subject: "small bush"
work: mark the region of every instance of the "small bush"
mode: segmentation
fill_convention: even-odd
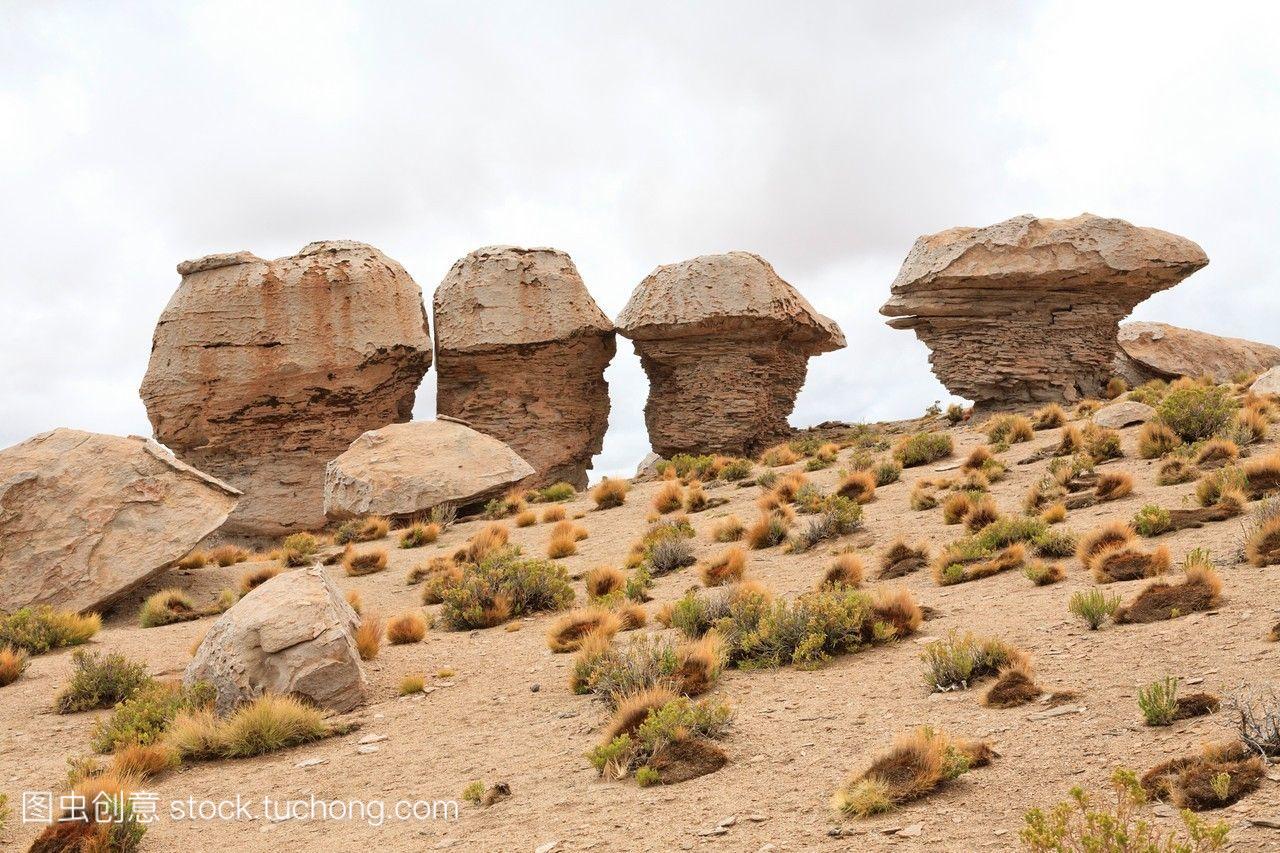
[[[1009,444],[1029,441],[1034,438],[1034,428],[1032,423],[1026,416],[1011,414],[994,416],[986,422],[982,428],[987,435],[990,442],[994,444]]]
[[[464,548],[455,553],[454,559],[459,562],[473,564],[480,563],[490,555],[506,549],[509,541],[509,533],[506,527],[499,523],[492,523],[473,534]]]
[[[1166,509],[1154,504],[1149,504],[1143,506],[1135,515],[1130,524],[1139,535],[1146,537],[1153,537],[1172,529],[1172,522],[1170,514]]]
[[[1026,659],[1026,653],[1001,640],[979,636],[969,632],[962,634],[954,630],[945,638],[928,644],[920,654],[924,667],[924,681],[931,691],[943,691],[968,688],[974,681],[987,676],[994,676],[1001,668]]]
[[[910,733],[898,736],[889,750],[876,757],[866,770],[854,776],[839,789],[832,798],[832,807],[845,815],[862,818],[890,811],[923,797],[973,768],[987,765],[996,754],[986,743],[958,740],[927,726]]]
[[[1097,630],[1109,617],[1113,617],[1120,604],[1119,595],[1107,594],[1096,588],[1075,592],[1069,602],[1068,611],[1083,620],[1091,630]]]
[[[967,492],[955,492],[947,497],[942,506],[942,515],[944,523],[949,525],[961,523],[975,507],[976,503],[972,495]]]
[[[952,454],[954,446],[952,436],[946,433],[925,432],[903,437],[893,449],[894,458],[904,467],[914,467],[934,462]]]
[[[196,619],[202,615],[196,608],[194,603],[186,592],[177,588],[168,588],[149,596],[144,602],[139,611],[139,623],[142,628],[156,627]]]
[[[563,558],[577,553],[576,536],[570,531],[565,531],[552,536],[547,547],[547,556],[553,559]]]
[[[537,494],[537,500],[541,502],[560,502],[572,500],[577,494],[575,487],[571,484],[566,482],[559,482],[542,488]]]
[[[247,561],[249,554],[247,550],[230,544],[226,544],[212,549],[208,555],[209,560],[220,567],[229,567]]]
[[[1240,452],[1236,442],[1223,438],[1210,438],[1199,445],[1194,458],[1195,465],[1207,465],[1218,462],[1232,462],[1239,458]]]
[[[741,580],[745,572],[746,562],[746,553],[741,547],[733,546],[700,566],[700,576],[704,584],[709,587],[719,586]]]
[[[515,551],[504,549],[487,555],[482,561],[466,570],[460,581],[443,592],[441,616],[450,630],[491,627],[514,617],[536,612],[566,609],[574,601],[574,593],[564,568],[543,560],[523,559]]]
[[[753,465],[751,460],[743,458],[734,458],[725,463],[721,468],[718,474],[719,479],[727,481],[739,481],[745,479],[750,475]]]
[[[1067,517],[1068,512],[1066,507],[1063,503],[1059,502],[1045,507],[1040,513],[1040,519],[1047,524],[1056,524],[1064,521]]]
[[[865,568],[860,558],[855,553],[844,553],[838,555],[828,567],[819,581],[818,587],[860,587],[865,574]]]
[[[101,618],[96,614],[81,615],[72,611],[57,610],[47,605],[23,607],[6,616],[0,614],[0,647],[9,647],[35,655],[43,654],[51,650],[84,644],[97,633],[101,626]]]
[[[433,523],[414,523],[403,531],[399,539],[400,548],[405,549],[419,548],[436,541],[442,531],[440,525]]]
[[[841,480],[836,489],[836,494],[854,501],[860,504],[865,504],[875,499],[876,481],[874,474],[869,471],[851,471]]]
[[[1067,420],[1067,415],[1064,409],[1058,404],[1048,404],[1036,412],[1034,416],[1034,426],[1036,430],[1059,428],[1065,425]]]
[[[1174,721],[1177,711],[1177,697],[1178,679],[1171,677],[1151,683],[1139,690],[1137,700],[1145,722],[1149,726],[1168,726]]]
[[[593,606],[572,611],[562,616],[553,623],[547,634],[547,644],[552,652],[561,653],[578,651],[590,635],[597,635],[607,640],[616,635],[621,628],[621,621],[615,613],[601,607]]]
[[[283,566],[290,568],[306,566],[310,564],[319,546],[318,541],[314,535],[304,532],[289,535],[281,542],[280,559]]]
[[[745,533],[747,543],[753,550],[761,550],[778,545],[785,541],[791,525],[786,516],[776,512],[770,512],[761,516]]]
[[[1084,449],[1094,463],[1099,463],[1109,460],[1123,457],[1120,434],[1115,429],[1103,428],[1091,423],[1081,433]]]
[[[225,719],[219,719],[208,710],[186,711],[176,717],[165,740],[185,758],[195,760],[242,758],[267,754],[322,739],[337,733],[324,712],[293,697],[267,694],[240,707]]]
[[[652,506],[655,511],[661,514],[671,513],[682,508],[684,499],[684,493],[679,483],[675,481],[666,481],[652,499]]]
[[[27,668],[29,660],[28,654],[24,651],[3,645],[0,649],[0,687],[7,686],[17,680]]]
[[[600,566],[589,571],[585,574],[583,580],[588,599],[594,599],[609,596],[625,587],[626,577],[622,571],[609,566]]]
[[[353,552],[344,556],[342,563],[345,573],[351,577],[363,576],[384,571],[388,564],[388,555],[385,549],[378,548],[374,550],[358,553]]]
[[[606,477],[592,489],[590,495],[599,510],[603,510],[620,506],[625,503],[628,487],[627,483],[620,479],[612,479]]]
[[[738,541],[743,537],[744,527],[740,519],[735,515],[730,515],[717,522],[712,529],[712,537],[714,541],[724,543]]]
[[[1170,427],[1183,441],[1192,442],[1210,438],[1227,426],[1234,414],[1237,406],[1228,389],[1223,386],[1184,386],[1171,389],[1164,397],[1157,409],[1160,420]]]
[[[1024,568],[1024,575],[1037,586],[1044,586],[1053,584],[1065,579],[1065,571],[1060,564],[1046,562],[1037,560],[1027,564]]]
[[[388,623],[386,629],[386,639],[393,645],[417,643],[424,639],[427,628],[427,623],[422,613],[411,611],[391,619]]]
[[[121,654],[109,654],[101,657],[97,653],[78,650],[73,653],[73,673],[67,685],[59,694],[55,703],[58,713],[65,714],[111,707],[131,697],[138,691],[152,684],[152,678],[148,674],[144,663],[131,661]]]
[[[1261,567],[1280,564],[1280,503],[1273,499],[1262,507],[1260,512],[1255,516],[1253,528],[1247,535],[1245,550],[1246,558],[1251,565]]]
[[[1143,810],[1149,800],[1133,771],[1117,769],[1112,777],[1114,805],[1097,806],[1093,797],[1078,786],[1071,789],[1069,800],[1059,803],[1048,810],[1033,808],[1025,813],[1020,839],[1029,853],[1190,853],[1207,853],[1224,848],[1230,827],[1225,821],[1209,825],[1190,811],[1181,811],[1182,832],[1163,835],[1152,820],[1143,816]]]
[[[900,463],[893,461],[886,460],[879,463],[873,469],[875,480],[877,486],[884,486],[899,481],[903,467]]]
[[[177,715],[182,711],[207,708],[213,703],[216,693],[209,685],[199,683],[188,689],[176,684],[153,683],[138,690],[130,697],[119,703],[109,717],[96,721],[90,744],[98,754],[109,754],[130,744],[149,745],[161,739]]]

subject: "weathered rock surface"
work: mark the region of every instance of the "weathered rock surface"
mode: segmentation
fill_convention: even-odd
[[[1241,374],[1257,374],[1280,364],[1280,347],[1238,338],[1224,337],[1156,322],[1130,322],[1121,325],[1118,333],[1117,374],[1125,377],[1131,385],[1152,379],[1172,379],[1183,376],[1198,378],[1207,374],[1217,382],[1227,382]]]
[[[745,252],[730,252],[659,267],[639,284],[615,324],[621,334],[633,340],[650,383],[645,419],[653,450],[665,458],[681,452],[751,454],[790,435],[787,419],[806,377],[808,357],[842,348],[846,342],[836,322],[820,314],[760,256]]]
[[[1136,401],[1128,400],[1107,405],[1095,412],[1092,417],[1092,421],[1099,426],[1113,429],[1117,429],[1151,420],[1156,416],[1156,411],[1153,407]]]
[[[222,615],[210,628],[186,670],[184,680],[188,686],[198,681],[210,683],[217,691],[216,708],[222,714],[265,693],[295,695],[337,712],[346,712],[363,702],[367,687],[353,635],[360,619],[319,565],[282,573],[257,587]]]
[[[174,450],[182,459],[237,486],[246,494],[226,527],[232,531],[273,535],[323,524],[324,465],[364,431],[410,419],[416,389],[431,362],[432,349],[420,288],[400,265],[371,246],[349,240],[311,243],[294,256],[267,261],[246,252],[210,256],[178,265],[183,279],[160,318],[141,392],[157,439]]]
[[[1280,395],[1280,367],[1273,367],[1257,378],[1252,384],[1249,389],[1252,393],[1260,395]]]
[[[592,456],[601,450],[609,413],[608,385],[602,374],[616,351],[613,325],[592,299],[569,255],[556,249],[500,246],[478,249],[456,262],[434,294],[437,356],[437,413],[455,417],[511,446],[536,472],[529,485],[542,485],[562,480],[584,489]]]
[[[370,514],[395,517],[417,514],[449,501],[464,506],[497,496],[534,473],[533,468],[507,445],[494,438],[454,422],[437,420],[394,424],[360,435],[349,448],[326,466],[325,511],[330,518],[341,519]]]
[[[0,452],[0,611],[9,611],[34,603],[81,611],[100,609],[143,582],[192,549],[204,537],[219,527],[233,510],[240,494],[237,490],[177,460],[172,453],[150,439],[99,434],[64,428],[46,432]]]
[[[1202,249],[1190,240],[1156,229],[1136,227],[1125,221],[1086,214],[1064,221],[1023,215],[985,228],[955,228],[917,239],[892,286],[892,296],[881,309],[893,328],[912,329],[930,349],[933,371],[949,390],[987,409],[1036,402],[1070,402],[1099,395],[1111,374],[1118,324],[1140,301],[1174,285],[1209,262]]]

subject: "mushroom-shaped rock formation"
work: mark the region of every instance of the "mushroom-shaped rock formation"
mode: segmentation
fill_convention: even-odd
[[[1133,385],[1152,379],[1172,379],[1184,376],[1197,378],[1207,375],[1219,383],[1231,381],[1238,376],[1260,374],[1280,363],[1280,347],[1238,338],[1224,337],[1156,322],[1131,322],[1120,325],[1118,336],[1119,351],[1116,358],[1115,372]]]
[[[974,401],[981,408],[998,408],[1043,401],[1069,402],[1099,395],[1112,372],[1118,324],[1143,299],[1171,287],[1209,262],[1203,250],[1190,240],[1156,229],[1136,227],[1125,221],[1086,214],[1067,220],[1041,219],[1025,215],[983,228],[955,228],[917,239],[892,286],[892,296],[881,310],[893,328],[911,328],[930,349],[933,371],[950,392]]]
[[[394,424],[360,435],[347,450],[327,465],[324,509],[330,518],[343,519],[372,514],[400,518],[421,514],[445,502],[466,506],[498,495],[535,472],[530,465],[504,443],[465,426],[447,421],[439,420]]]
[[[200,643],[183,676],[187,686],[204,681],[216,689],[216,709],[223,714],[266,693],[298,696],[324,709],[345,713],[364,701],[367,685],[353,636],[361,620],[319,565],[282,573],[253,589],[214,622]]]
[[[161,316],[155,332],[150,362],[141,390],[156,437],[186,461],[244,490],[245,496],[225,527],[229,531],[272,535],[322,525],[325,465],[364,431],[410,419],[416,390],[433,357],[420,288],[400,265],[369,245],[348,240],[311,243],[295,255],[268,262],[246,252],[211,256],[178,265],[183,280]]]
[[[846,343],[837,323],[819,313],[763,259],[753,253],[731,252],[659,267],[639,284],[616,322],[619,332],[633,340],[650,384],[645,418],[653,450],[665,457],[684,452],[750,454],[789,435],[788,415],[805,380],[808,357],[842,348]]]
[[[182,556],[225,521],[241,494],[235,489],[177,460],[170,451],[149,439],[99,434],[64,428],[43,433],[0,452],[0,612],[10,612],[26,605],[43,604],[79,611],[99,609],[132,590]]]
[[[592,456],[600,452],[609,414],[608,386],[602,374],[616,351],[614,327],[592,299],[569,255],[556,249],[500,246],[478,249],[457,261],[436,290],[433,298],[436,327],[437,413],[457,419],[507,444],[535,469],[529,486],[563,481],[584,489]]]

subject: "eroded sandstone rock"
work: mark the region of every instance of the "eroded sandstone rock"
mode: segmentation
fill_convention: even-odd
[[[149,367],[140,390],[157,438],[188,462],[237,486],[246,494],[227,525],[227,530],[273,535],[323,524],[324,466],[364,431],[410,419],[416,389],[431,362],[432,350],[420,288],[400,265],[371,246],[349,240],[311,243],[295,255],[268,262],[246,252],[210,256],[178,265],[183,279],[157,324]]]
[[[248,593],[210,627],[185,672],[184,682],[189,686],[199,681],[211,684],[217,691],[216,708],[222,714],[265,693],[296,695],[337,713],[350,710],[365,700],[366,682],[353,636],[360,619],[319,565],[279,574]]]
[[[1126,400],[1112,403],[1100,409],[1093,414],[1091,420],[1099,426],[1112,429],[1118,429],[1137,424],[1144,423],[1156,417],[1156,410],[1149,405],[1130,400]]]
[[[609,414],[608,386],[602,374],[615,352],[614,327],[592,299],[569,255],[556,249],[495,246],[476,250],[456,262],[434,293],[437,357],[437,413],[461,419],[475,429],[508,444],[537,472],[528,485],[543,485],[562,480],[584,489],[592,456],[600,452]]]
[[[324,509],[330,518],[343,519],[367,515],[402,517],[420,514],[448,501],[463,506],[496,497],[534,472],[531,466],[503,442],[456,423],[437,420],[394,424],[362,434],[348,449],[327,465]]]
[[[1280,347],[1239,338],[1225,337],[1157,322],[1129,322],[1121,325],[1118,333],[1117,374],[1123,376],[1133,385],[1152,379],[1172,379],[1184,376],[1196,378],[1209,374],[1216,382],[1227,382],[1240,375],[1258,374],[1280,364]]]
[[[1280,367],[1273,367],[1257,378],[1251,385],[1249,390],[1253,393],[1259,395],[1280,395]]]
[[[892,286],[892,296],[881,309],[893,328],[911,328],[931,350],[930,360],[935,374],[950,391],[985,408],[1051,401],[1068,402],[1099,396],[1111,374],[1118,324],[1134,306],[1154,293],[1171,287],[1209,262],[1202,249],[1190,240],[1156,229],[1136,227],[1125,221],[1086,214],[1062,221],[1025,215],[983,228],[955,228],[917,239]]]
[[[836,322],[820,314],[760,256],[745,252],[730,252],[659,267],[639,284],[615,324],[621,334],[633,340],[650,383],[645,418],[653,450],[665,458],[681,452],[751,454],[790,435],[787,419],[806,377],[808,357],[842,348],[846,342]]]
[[[221,525],[235,506],[240,494],[236,489],[177,460],[168,450],[148,438],[105,435],[64,428],[44,433],[0,452],[0,612],[32,604],[45,604],[78,611],[101,609],[190,551],[199,541]]]

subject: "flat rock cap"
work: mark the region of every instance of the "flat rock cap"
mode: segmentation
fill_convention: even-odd
[[[477,249],[457,261],[436,289],[433,299],[438,349],[457,352],[477,351],[569,339],[582,334],[610,334],[615,328],[590,295],[569,254],[557,249],[493,246]]]
[[[845,339],[836,322],[818,312],[760,256],[736,250],[728,253],[702,256],[674,264],[660,266],[638,285],[615,323],[624,336],[638,340],[657,340],[720,335],[729,336],[778,335],[785,340],[803,345],[812,355],[845,347]]]

